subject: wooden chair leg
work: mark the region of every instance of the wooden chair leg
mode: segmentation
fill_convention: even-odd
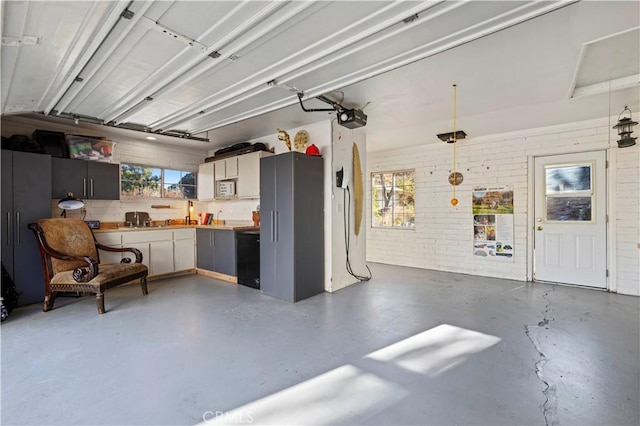
[[[103,314],[107,311],[105,311],[104,298],[104,294],[102,293],[97,293],[96,296],[96,303],[99,314]]]
[[[143,295],[147,295],[148,294],[147,283],[147,278],[148,277],[144,276],[142,277],[141,278],[141,286]]]
[[[57,292],[49,292],[51,293],[45,295],[45,298],[43,308],[43,312],[47,312],[54,308],[53,307],[56,297]]]

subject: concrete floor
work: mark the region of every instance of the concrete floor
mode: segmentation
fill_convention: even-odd
[[[401,424],[639,424],[640,387],[639,298],[583,289],[518,282],[373,264],[373,281],[292,304],[267,297],[252,289],[194,275],[149,282],[150,295],[142,298],[138,285],[113,289],[105,295],[107,314],[98,316],[93,298],[59,298],[55,310],[43,314],[38,305],[17,309],[2,326],[2,424],[131,424],[365,424],[378,425]]]

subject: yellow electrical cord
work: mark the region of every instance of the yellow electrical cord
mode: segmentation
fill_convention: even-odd
[[[454,91],[453,110],[453,176],[452,182],[453,188],[453,197],[451,201],[452,206],[456,206],[458,204],[458,200],[456,197],[457,175],[456,168],[457,159],[456,158],[457,132],[456,126],[457,124],[456,120],[457,108],[457,86],[455,83],[453,86]]]

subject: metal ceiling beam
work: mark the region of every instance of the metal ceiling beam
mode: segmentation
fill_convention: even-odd
[[[93,57],[106,38],[120,19],[122,12],[126,7],[122,8],[121,5],[116,3],[100,28],[89,44],[84,50],[75,65],[69,73],[64,81],[58,88],[53,96],[52,100],[44,109],[45,115],[49,115],[65,95],[80,73]],[[82,26],[86,25],[88,18],[86,18]],[[41,103],[44,99],[44,96],[40,101]],[[72,46],[71,50],[76,46]]]
[[[2,104],[2,113],[6,113],[6,110],[11,92],[14,87],[13,81],[17,65],[19,61],[20,50],[19,49],[11,70],[11,76],[8,81],[10,82],[4,102]],[[25,28],[29,11],[31,5],[28,3],[26,4],[17,4],[17,6],[24,9],[24,10],[20,35],[24,33],[24,28]],[[4,35],[4,25],[6,14],[5,16],[6,11],[5,6],[7,2],[3,1],[2,4],[2,20],[0,21],[0,25],[2,25],[2,30],[1,34]],[[13,19],[17,19],[14,16]]]
[[[553,3],[546,3],[530,2],[521,6],[438,39],[389,58],[376,64],[364,68],[305,91],[307,93],[314,96],[348,86],[435,55],[503,30],[558,9],[563,8],[581,0],[575,0],[566,2],[561,0]],[[525,11],[533,7],[538,7],[534,10],[511,17],[517,13]],[[442,43],[452,38],[452,41]]]
[[[81,92],[83,88],[87,85],[90,80],[100,69],[103,64],[108,60],[110,56],[121,44],[133,29],[144,14],[152,5],[152,2],[144,2],[139,10],[134,14],[132,18],[128,19],[124,28],[116,37],[114,41],[108,46],[104,52],[100,52],[100,57],[96,58],[95,53],[109,41],[109,36],[112,32],[110,31],[106,38],[103,40],[98,48],[90,59],[76,76],[81,76],[83,80],[74,85],[67,91],[56,105],[59,114],[67,109],[69,105]],[[88,96],[88,92],[84,97]]]
[[[114,104],[98,116],[107,121],[112,121],[118,118],[120,122],[125,121],[129,116],[124,113],[138,103],[141,97],[149,96],[156,98],[189,80],[193,79],[217,65],[228,59],[229,55],[238,50],[233,44],[245,34],[276,11],[284,6],[285,2],[272,1],[249,19],[212,45],[208,47],[202,56],[188,62],[169,75],[162,78],[163,67],[142,82],[127,95],[126,99]],[[225,21],[229,19],[240,10],[248,2],[243,2],[237,6],[219,22],[198,38],[202,39],[213,32]],[[228,54],[215,58],[208,56],[223,49],[227,50]],[[303,2],[302,11],[310,6],[311,2]],[[253,36],[251,41],[256,41]]]
[[[558,1],[551,3],[543,3],[533,2],[509,11],[478,24],[451,34],[440,39],[438,41],[446,40],[457,36],[461,37],[448,43],[425,50],[425,46],[430,48],[436,41],[429,43],[388,59],[378,64],[373,65],[309,89],[304,89],[305,99],[331,92],[376,76],[437,54],[469,42],[505,29],[577,2],[579,0],[567,1]],[[298,102],[298,98],[292,96],[280,101],[274,102],[259,108],[255,108],[245,113],[221,120],[210,125],[190,129],[194,134],[218,128],[293,105]],[[537,6],[536,10],[530,11],[514,17],[508,16],[526,9]],[[479,28],[500,19],[506,20],[484,28]],[[477,29],[477,31],[464,35],[470,29]]]
[[[267,82],[273,81],[277,83],[282,76],[299,69],[334,53],[352,44],[362,40],[395,25],[399,25],[406,16],[412,16],[425,11],[442,2],[422,3],[408,10],[396,14],[375,25],[373,25],[366,30],[349,37],[342,37],[356,27],[364,24],[377,16],[381,15],[402,4],[401,2],[395,2],[355,22],[330,36],[311,45],[291,56],[274,63],[268,67],[231,85],[220,91],[208,96],[194,105],[190,105],[162,119],[150,124],[151,128],[157,129],[179,125],[191,119],[201,111],[205,110],[209,114],[236,103],[239,96],[245,99],[254,95],[245,96],[249,93],[257,94],[264,92],[260,88],[267,88]],[[293,64],[287,65],[293,59],[335,39],[339,40],[329,47],[322,50]],[[445,10],[449,11],[461,6],[469,0],[454,3]],[[408,24],[402,24],[400,31],[405,31],[413,26],[415,22]],[[240,87],[240,89],[226,95],[224,94],[235,87]],[[267,73],[274,70],[277,75]],[[225,105],[212,110],[210,109],[221,105]],[[243,86],[248,82],[249,86]]]
[[[271,23],[261,28],[255,33],[245,39],[241,38],[237,38],[226,46],[209,50],[214,51],[218,51],[224,48],[226,53],[220,57],[204,63],[205,66],[198,69],[192,68],[188,73],[181,76],[153,94],[153,98],[161,98],[163,94],[173,90],[183,84],[198,77],[218,65],[228,60],[231,55],[244,49],[253,43],[259,41],[267,34],[285,23],[297,15],[314,5],[317,2],[299,2],[294,4],[293,8],[284,13]],[[165,124],[170,120],[171,115],[150,124],[150,127],[156,129],[169,127]],[[244,23],[242,27],[246,27],[246,32],[256,28],[255,24],[250,25],[246,23],[255,21],[256,20],[254,18]],[[261,19],[267,18],[270,14],[261,14]],[[126,121],[130,116],[122,117],[122,121]]]

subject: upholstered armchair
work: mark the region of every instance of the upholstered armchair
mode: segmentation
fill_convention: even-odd
[[[84,221],[77,219],[55,218],[53,219],[42,219],[35,223],[29,224],[29,228],[34,232],[39,244],[45,283],[45,297],[43,311],[52,310],[58,292],[79,292],[96,294],[96,303],[99,314],[105,313],[104,296],[105,290],[139,278],[143,295],[148,295],[147,280],[148,268],[142,264],[142,253],[134,248],[115,248],[104,246],[96,241],[92,232]],[[123,258],[120,264],[101,264],[98,249],[113,252],[131,252],[135,257],[135,263],[131,263],[131,258]]]

